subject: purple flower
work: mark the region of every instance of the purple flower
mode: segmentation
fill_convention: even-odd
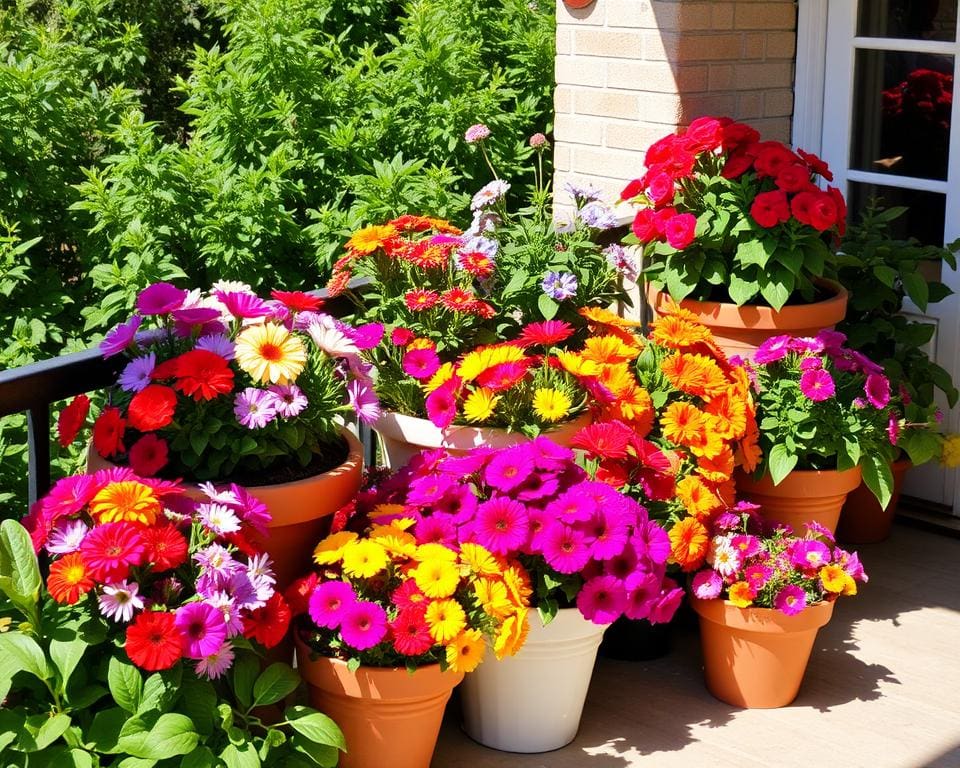
[[[118,384],[124,391],[133,392],[139,392],[148,386],[151,382],[151,374],[156,365],[156,356],[152,352],[144,356],[135,358],[128,363],[118,378]]]
[[[583,205],[589,202],[601,200],[602,196],[601,191],[591,185],[579,185],[572,182],[565,182],[563,186],[563,190],[572,197],[578,205]]]
[[[175,617],[175,624],[181,636],[183,654],[188,658],[201,659],[217,652],[226,638],[227,630],[222,611],[204,602],[195,602],[184,605],[177,609]]]
[[[227,630],[227,637],[233,637],[242,633],[243,629],[243,625],[240,610],[233,598],[225,592],[217,591],[206,598],[206,602],[221,611]]]
[[[465,139],[467,143],[475,143],[483,140],[487,138],[491,135],[490,129],[483,123],[471,125],[465,132]]]
[[[578,285],[576,277],[572,273],[548,271],[541,285],[543,292],[549,297],[557,301],[562,301],[576,296]]]
[[[347,384],[348,401],[360,420],[369,425],[380,419],[381,409],[379,401],[373,389],[370,385],[359,380],[353,380]]]
[[[119,324],[109,332],[99,346],[103,357],[108,358],[117,355],[124,351],[135,342],[137,332],[144,318],[138,315],[133,315],[128,322]]]
[[[618,244],[611,244],[602,251],[611,267],[628,280],[632,282],[636,282],[639,275],[639,267],[635,259],[627,251],[624,247]]]
[[[508,182],[498,179],[489,182],[476,192],[471,201],[471,210],[476,211],[485,208],[502,199],[510,188],[510,184]]]
[[[849,350],[849,356],[857,367],[866,374],[883,374],[883,368],[865,355],[858,351],[854,350]]]
[[[139,293],[136,303],[137,309],[142,315],[164,315],[180,308],[189,293],[166,282],[159,282],[149,286]]]
[[[604,230],[614,228],[619,224],[616,216],[610,208],[601,202],[594,201],[589,203],[579,210],[579,215],[586,225],[595,229]]]
[[[227,360],[233,360],[235,357],[235,346],[232,340],[224,333],[217,333],[199,337],[195,345],[196,349],[208,351],[212,352]]]
[[[793,565],[806,570],[816,570],[830,562],[830,549],[826,544],[815,540],[802,539],[794,542],[788,547],[788,554]]]
[[[721,593],[723,588],[723,581],[720,575],[715,571],[711,569],[698,572],[693,578],[691,585],[692,592],[697,598],[706,600],[718,598]]]
[[[788,584],[781,589],[777,594],[774,599],[773,607],[790,616],[800,613],[806,606],[807,597],[805,591],[799,586],[792,584]]]
[[[257,429],[262,428],[275,419],[277,412],[276,397],[267,391],[252,387],[248,387],[236,395],[234,403],[234,413],[239,423],[250,429]]]
[[[220,312],[216,309],[205,307],[192,307],[188,308],[175,310],[172,314],[175,322],[175,332],[182,338],[190,337],[197,329],[200,336],[221,332],[225,329],[220,321]]]
[[[648,619],[652,607],[660,592],[661,586],[661,577],[653,573],[634,573],[625,585],[627,589],[626,604],[624,608],[624,615],[628,618],[634,620]]]
[[[231,644],[225,641],[216,651],[204,657],[197,662],[195,669],[197,674],[208,679],[216,679],[222,676],[230,667],[234,660],[234,652]]]
[[[89,529],[82,520],[68,520],[57,526],[50,534],[44,548],[51,554],[68,554],[78,550]]]
[[[308,401],[302,390],[296,384],[289,384],[285,385],[272,385],[267,390],[275,396],[275,407],[278,414],[284,418],[293,418],[300,414],[308,405]]]
[[[228,312],[236,318],[244,319],[265,317],[271,314],[272,308],[263,300],[251,292],[241,291],[224,291],[218,290],[213,293],[224,306]]]
[[[369,323],[353,328],[347,327],[348,334],[352,339],[357,348],[362,351],[373,349],[379,345],[384,335],[384,326],[380,323]]]
[[[890,400],[890,386],[888,378],[882,374],[870,373],[866,379],[864,389],[867,399],[873,407],[879,410],[885,408]]]
[[[233,502],[225,502],[235,510],[241,519],[263,535],[267,535],[267,530],[272,517],[266,504],[249,492],[244,487],[231,483],[230,492],[237,500]]]
[[[767,365],[773,362],[780,360],[785,357],[788,351],[791,338],[789,335],[778,335],[770,338],[764,341],[757,349],[753,356],[754,362],[760,365]]]
[[[800,388],[803,394],[809,399],[815,402],[825,401],[835,394],[835,384],[833,379],[827,371],[820,369],[807,370],[801,375],[800,382]]]
[[[230,551],[219,544],[214,543],[205,548],[198,551],[192,557],[205,573],[221,576],[226,579],[233,573],[243,568],[241,564],[234,560]]]

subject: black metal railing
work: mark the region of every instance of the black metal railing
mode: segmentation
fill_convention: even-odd
[[[26,412],[28,443],[28,492],[31,505],[45,494],[51,485],[51,403],[112,385],[126,362],[121,356],[104,359],[99,350],[94,348],[37,362],[0,372],[0,417]],[[376,447],[372,431],[367,425],[359,424],[359,435],[364,448],[364,459],[367,466],[373,466]],[[345,317],[354,307],[342,296],[327,300],[323,310],[337,317]],[[364,279],[351,282],[350,288],[353,293],[361,293],[369,281]],[[327,298],[325,289],[310,292],[323,298]]]

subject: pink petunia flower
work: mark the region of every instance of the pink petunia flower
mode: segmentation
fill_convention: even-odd
[[[577,606],[584,617],[596,624],[609,624],[616,620],[623,612],[626,605],[626,594],[623,582],[613,576],[603,575],[587,580],[581,589],[577,597]]]
[[[661,592],[653,602],[648,619],[652,623],[666,623],[672,620],[683,598],[683,590],[671,578],[665,578]]]
[[[806,606],[807,595],[802,588],[793,584],[788,584],[779,591],[774,599],[773,607],[790,616],[800,613]]]
[[[175,625],[181,636],[183,655],[189,658],[198,660],[216,653],[226,638],[226,623],[220,610],[204,602],[193,602],[184,605],[177,609],[175,617]]]
[[[867,399],[874,408],[878,409],[882,409],[886,407],[890,400],[890,386],[888,378],[882,374],[872,373],[867,376],[864,388],[864,391]]]
[[[171,284],[164,282],[158,282],[149,286],[139,293],[136,302],[138,312],[143,315],[164,315],[180,308],[187,297],[188,291],[177,288]]]
[[[351,585],[341,581],[327,581],[318,585],[311,596],[308,603],[308,612],[311,618],[318,627],[333,629],[338,628],[342,622],[347,610],[357,602],[357,597]]]
[[[800,388],[803,394],[809,399],[815,402],[825,401],[835,394],[835,383],[833,379],[827,371],[820,369],[806,370],[801,376],[800,381]]]
[[[251,292],[241,291],[215,291],[214,294],[233,317],[240,319],[257,318],[266,317],[272,313],[272,307],[263,300]]]
[[[461,385],[458,377],[453,377],[430,393],[424,401],[429,419],[434,425],[442,429],[449,427],[456,416],[456,399],[454,395],[455,389]]]
[[[786,356],[789,350],[789,344],[792,337],[788,335],[779,335],[770,338],[763,342],[757,349],[753,356],[753,361],[760,365],[766,365],[779,360]]]

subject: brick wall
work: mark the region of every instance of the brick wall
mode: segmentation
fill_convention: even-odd
[[[726,115],[749,122],[766,138],[789,141],[793,98],[793,77],[796,42],[796,3],[792,0],[708,0],[599,0],[585,9],[571,10],[557,0],[557,40],[555,110],[555,182],[560,205],[568,201],[561,191],[564,181],[589,182],[614,198],[626,181],[641,174],[644,150],[656,139],[701,115]]]

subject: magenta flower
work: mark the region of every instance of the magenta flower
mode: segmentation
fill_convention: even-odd
[[[380,418],[381,412],[380,402],[371,386],[355,378],[347,384],[348,403],[356,413],[359,420],[367,424],[375,423]]]
[[[900,422],[895,414],[891,414],[888,420],[887,433],[888,439],[891,445],[896,445],[899,439],[900,431]]]
[[[209,335],[222,332],[226,329],[220,321],[220,312],[216,309],[205,307],[193,307],[173,311],[172,316],[175,322],[175,332],[182,338],[190,337],[196,331],[198,336]]]
[[[307,407],[308,403],[307,397],[297,385],[293,384],[285,385],[272,385],[267,390],[275,396],[275,407],[278,415],[284,418],[293,418],[299,415]]]
[[[590,559],[590,551],[585,541],[582,533],[558,521],[556,517],[551,517],[542,535],[543,555],[548,564],[560,573],[572,574],[581,571]]]
[[[800,371],[817,370],[823,368],[823,361],[820,357],[814,356],[809,356],[803,358],[800,362]]]
[[[596,503],[584,489],[585,483],[581,483],[569,489],[547,506],[548,512],[556,519],[565,523],[583,522],[590,519],[597,507]]]
[[[363,651],[372,648],[382,641],[387,632],[387,617],[383,608],[375,603],[367,601],[358,601],[346,609],[341,624],[341,634],[345,643],[359,651]]]
[[[789,350],[792,351],[806,354],[819,355],[823,350],[823,344],[821,340],[817,338],[805,337],[793,337],[788,344]]]
[[[437,499],[458,485],[457,481],[448,475],[432,474],[425,474],[411,481],[406,498],[406,503],[415,506],[433,505]]]
[[[216,333],[199,337],[195,345],[195,349],[209,351],[229,361],[235,359],[235,346],[232,340],[224,333]]]
[[[793,584],[788,584],[779,591],[774,599],[773,607],[790,616],[800,613],[806,606],[807,595],[802,588]]]
[[[444,459],[437,469],[441,472],[459,478],[465,478],[473,475],[482,470],[495,453],[495,449],[487,447],[477,447],[462,456],[449,456]]]
[[[648,618],[653,605],[660,593],[660,577],[654,573],[639,574],[625,585],[628,590],[623,614],[628,618],[634,620],[639,620]]]
[[[623,583],[617,578],[607,575],[592,578],[585,582],[577,597],[577,606],[584,617],[596,624],[609,624],[616,620],[623,612],[626,605],[626,594]]]
[[[457,530],[454,518],[450,515],[438,512],[434,512],[428,516],[423,517],[417,522],[414,528],[414,534],[418,545],[429,543],[437,543],[445,545],[452,549],[456,549],[457,543]]]
[[[753,361],[760,365],[767,365],[773,362],[780,360],[785,357],[789,350],[789,345],[792,337],[788,335],[779,335],[770,338],[763,342],[757,349],[753,356]]]
[[[451,425],[456,415],[456,400],[454,394],[454,389],[459,386],[460,382],[458,378],[454,377],[440,386],[428,395],[425,401],[426,410],[430,421],[439,428],[444,429]]]
[[[860,370],[867,374],[883,374],[883,367],[876,363],[859,351],[853,350],[849,350],[849,356]]]
[[[133,315],[127,323],[122,323],[113,328],[100,343],[99,347],[103,357],[108,358],[123,352],[135,342],[137,332],[144,318],[138,315]]]
[[[528,537],[529,516],[525,507],[517,501],[506,497],[494,497],[478,506],[473,528],[473,534],[477,542],[495,554],[506,555],[520,549],[525,545]]]
[[[164,315],[180,308],[188,295],[188,291],[180,289],[166,282],[159,282],[149,286],[138,294],[136,304],[137,310],[143,315]]]
[[[636,526],[632,540],[634,548],[644,553],[646,557],[656,563],[666,563],[670,555],[671,547],[668,534],[659,523],[653,520],[648,520]]]
[[[517,499],[524,502],[530,502],[555,496],[559,489],[559,480],[556,475],[535,471],[521,484],[514,490],[514,494]]]
[[[60,524],[52,530],[44,546],[49,553],[62,555],[77,551],[86,535],[90,530],[82,520],[69,520]]]
[[[826,400],[833,396],[835,392],[835,384],[833,379],[827,371],[821,369],[807,370],[801,375],[800,382],[800,389],[805,396],[812,401],[817,402]]]
[[[536,437],[529,445],[536,451],[535,465],[539,470],[550,471],[556,471],[564,469],[570,469],[570,464],[575,458],[572,449],[561,446],[544,436]]]
[[[761,551],[761,544],[757,537],[747,534],[737,534],[731,540],[731,544],[733,548],[739,551],[744,559],[752,557]]]
[[[847,338],[842,332],[830,329],[824,329],[817,334],[816,339],[821,343],[823,351],[830,356],[833,357],[840,353]]]
[[[833,533],[827,528],[821,524],[815,521],[810,521],[805,524],[805,526],[809,532],[826,540],[833,544],[835,540]]]
[[[603,565],[603,572],[624,581],[637,571],[640,557],[630,541],[625,545],[621,551],[614,556],[606,559]]]
[[[538,507],[528,507],[528,518],[529,538],[526,552],[530,554],[542,554],[544,547],[544,536],[546,532],[550,527],[550,523],[553,518],[543,509]]]
[[[879,410],[886,407],[890,400],[890,386],[888,378],[882,374],[872,373],[867,376],[864,388],[864,391],[867,399],[873,407]]]
[[[528,479],[533,472],[535,467],[533,451],[528,444],[522,444],[496,451],[484,470],[484,482],[493,488],[503,492],[508,492],[514,489]]]
[[[234,406],[234,413],[239,423],[250,429],[261,429],[276,418],[277,414],[276,398],[272,394],[254,387],[248,387],[235,395]]]
[[[175,616],[175,625],[181,636],[183,656],[198,660],[216,653],[226,638],[227,630],[222,611],[204,602],[193,602],[184,605],[177,609]]]
[[[348,327],[348,332],[357,348],[362,351],[372,349],[379,345],[384,335],[384,326],[380,323],[371,323],[351,328]]]
[[[665,578],[661,592],[653,602],[648,619],[652,623],[666,623],[671,621],[683,598],[683,590],[671,579]]]
[[[446,514],[451,516],[458,525],[473,519],[477,509],[478,503],[477,498],[467,486],[456,484],[445,492],[432,506],[435,514]]]
[[[244,291],[224,291],[218,290],[213,293],[233,317],[240,319],[257,318],[266,317],[272,313],[272,307],[253,293]]]
[[[773,575],[774,571],[771,567],[761,564],[748,565],[744,570],[744,578],[755,592],[759,592],[767,583]]]
[[[308,612],[312,620],[319,628],[336,629],[341,625],[347,610],[357,602],[357,597],[351,585],[341,581],[328,581],[320,583],[311,595],[308,604]]]
[[[241,519],[262,535],[266,535],[269,524],[271,520],[271,515],[266,504],[247,491],[244,487],[232,483],[229,490],[235,498],[236,502],[227,502],[237,513]]]
[[[607,560],[621,554],[626,546],[630,529],[630,520],[620,511],[599,505],[589,520],[574,525],[584,532],[584,540],[590,547],[591,557],[597,560]]]
[[[484,124],[480,123],[481,124],[475,124],[470,126],[465,133],[465,139],[467,143],[475,143],[483,140],[487,138],[491,135],[490,129]]]
[[[796,566],[804,569],[815,570],[827,564],[830,559],[830,550],[828,546],[820,541],[803,539],[793,542],[790,546],[788,552],[791,562]]]
[[[719,573],[711,569],[699,571],[693,578],[691,585],[692,592],[697,598],[706,600],[718,598],[721,593],[723,588],[723,581]]]
[[[440,360],[436,353],[433,349],[415,349],[408,352],[403,356],[402,365],[403,371],[408,375],[418,380],[424,380],[434,375],[440,366]]]
[[[152,383],[151,374],[156,366],[156,356],[152,352],[142,357],[134,358],[125,367],[118,378],[118,384],[125,392],[140,392]]]

